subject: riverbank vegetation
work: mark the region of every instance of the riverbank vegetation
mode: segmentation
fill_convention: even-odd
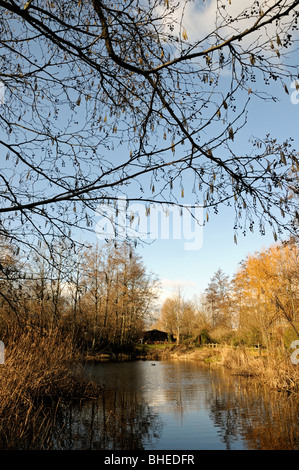
[[[201,298],[196,298],[192,301],[184,299],[181,290],[166,300],[161,309],[161,314],[155,326],[171,333],[176,337],[176,346],[163,352],[165,357],[198,359],[205,363],[221,365],[236,374],[258,378],[264,383],[275,389],[298,392],[299,378],[298,353],[292,347],[296,348],[296,342],[299,338],[299,273],[298,269],[299,253],[298,244],[292,239],[283,243],[277,243],[261,252],[250,255],[240,263],[239,268],[231,281],[220,268],[212,278]],[[213,344],[218,348],[205,347]]]
[[[62,332],[63,337],[71,338],[71,342],[82,352],[124,351],[138,340],[144,328],[144,324],[156,295],[157,282],[146,270],[141,259],[132,246],[124,242],[117,246],[110,242],[99,246],[85,246],[79,249],[65,243],[53,246],[51,251],[42,248],[32,259],[18,257],[18,252],[13,246],[0,240],[1,259],[0,268],[0,332],[3,343],[9,343],[10,339],[24,330],[38,332],[42,335],[57,329]]]
[[[86,247],[79,252],[64,244],[57,246],[50,253],[42,249],[30,260],[20,257],[17,249],[2,239],[0,249],[0,330],[1,340],[4,345],[4,364],[0,364],[0,448],[26,447],[43,449],[47,445],[55,417],[55,410],[61,401],[72,399],[96,397],[101,391],[101,387],[87,381],[82,364],[89,355],[94,356],[105,353],[131,352],[140,335],[152,301],[155,296],[155,281],[146,271],[140,258],[129,245],[124,243],[117,246],[109,243],[101,247]]]
[[[42,250],[30,261],[21,258],[13,247],[2,240],[1,251],[1,283],[0,326],[1,338],[5,345],[5,366],[0,372],[9,371],[12,355],[17,359],[29,357],[23,370],[39,371],[47,377],[32,382],[30,387],[35,396],[50,395],[55,395],[54,389],[60,390],[56,395],[73,394],[75,376],[69,376],[66,370],[81,360],[105,358],[110,359],[139,357],[153,359],[164,357],[187,357],[200,360],[205,363],[223,366],[235,373],[247,376],[258,376],[272,387],[292,391],[298,387],[298,365],[291,362],[291,345],[298,337],[299,278],[298,273],[298,244],[292,239],[287,242],[273,245],[268,249],[250,256],[240,264],[239,269],[231,281],[220,269],[215,273],[202,296],[186,301],[181,291],[165,301],[160,310],[160,317],[154,325],[176,337],[176,344],[154,345],[137,345],[151,316],[158,290],[157,280],[147,272],[140,257],[132,246],[125,243],[118,245],[112,243],[87,247],[77,250],[65,244],[56,246],[50,254]],[[28,348],[31,341],[30,354],[24,351],[24,344]],[[65,377],[65,390],[59,377]],[[8,374],[1,380],[9,380],[13,375]],[[45,357],[50,358],[49,362],[42,362]],[[52,354],[55,345],[56,354]]]
[[[133,247],[125,243],[117,246],[111,243],[90,247],[77,251],[65,245],[59,246],[50,254],[40,250],[32,260],[22,259],[14,248],[2,240],[1,251],[1,280],[0,329],[5,348],[5,361],[0,367],[1,392],[0,411],[0,447],[5,448],[21,447],[28,448],[47,448],[60,405],[65,400],[97,397],[101,392],[101,387],[87,381],[81,364],[89,358],[98,359],[104,355],[109,359],[116,359],[120,353],[126,358],[195,360],[212,368],[223,367],[231,374],[250,378],[272,389],[298,394],[299,374],[298,364],[292,363],[290,346],[297,337],[298,321],[298,247],[294,240],[273,246],[263,252],[247,258],[231,281],[220,269],[211,280],[203,296],[192,300],[185,300],[181,291],[163,303],[157,325],[175,336],[177,343],[161,344],[141,344],[139,340],[152,312],[158,285],[156,279],[148,273]]]
[[[5,363],[0,366],[0,449],[36,449],[48,448],[56,418],[56,413],[61,403],[65,400],[97,397],[101,392],[101,387],[88,381],[85,376],[75,349],[69,337],[64,337],[57,328],[42,334],[38,331],[28,329],[17,336],[7,339],[5,351]]]
[[[299,370],[298,365],[293,364],[290,360],[290,352],[282,348],[276,348],[272,350],[264,350],[260,351],[256,348],[251,348],[243,346],[230,346],[226,344],[218,344],[217,347],[209,347],[209,343],[203,346],[198,346],[184,345],[183,342],[180,346],[176,346],[161,348],[152,347],[147,350],[147,358],[155,360],[192,360],[210,368],[222,368],[231,375],[247,378],[261,386],[274,390],[284,392],[295,395],[299,394]]]

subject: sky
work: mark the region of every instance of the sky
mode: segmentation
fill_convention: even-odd
[[[218,269],[222,269],[231,278],[237,270],[239,263],[249,255],[267,248],[274,243],[272,230],[268,228],[265,235],[261,235],[256,229],[255,233],[248,232],[244,238],[241,232],[238,236],[238,244],[234,243],[234,211],[222,205],[217,215],[211,215],[208,223],[202,229],[202,244],[200,248],[189,251],[185,249],[185,240],[156,240],[151,244],[140,247],[139,250],[148,269],[158,275],[162,284],[161,301],[174,293],[179,285],[185,298],[191,299],[195,295],[199,295],[203,293],[213,275]],[[250,107],[247,124],[238,137],[239,152],[246,148],[249,138],[253,136],[264,138],[268,133],[282,141],[290,137],[294,139],[294,147],[298,148],[299,120],[299,93],[292,88],[292,83],[286,83],[289,89],[290,95],[286,94],[284,90],[277,89],[278,103],[261,101]],[[204,3],[190,2],[184,13],[182,24],[191,40],[197,37],[200,25],[202,35],[204,35],[204,28],[210,28],[215,16],[215,0]],[[233,16],[249,4],[248,0],[231,1],[230,10]],[[200,8],[200,22],[198,13]]]
[[[255,233],[248,232],[244,237],[242,233],[238,233],[237,245],[234,240],[234,210],[225,206],[221,206],[217,215],[211,214],[209,222],[204,225],[200,234],[200,240],[198,248],[186,251],[186,238],[174,239],[171,235],[169,239],[159,239],[153,240],[147,239],[137,247],[137,251],[142,257],[147,270],[157,276],[160,281],[162,288],[159,299],[160,304],[169,296],[173,295],[179,286],[182,290],[183,295],[187,300],[203,293],[213,275],[219,268],[231,278],[236,273],[239,263],[249,255],[267,248],[274,243],[273,233],[270,226],[265,235],[261,235],[256,227]],[[291,92],[291,83],[289,83],[290,96],[283,91],[279,95],[280,101],[273,103],[260,102],[252,108],[248,118],[248,123],[239,136],[239,141],[240,150],[247,145],[248,139],[252,136],[263,137],[268,133],[282,140],[290,137],[294,138],[294,146],[298,148],[299,112],[299,104]]]
[[[267,248],[274,243],[272,230],[268,228],[265,235],[261,235],[256,229],[255,233],[248,232],[245,237],[239,232],[237,245],[234,241],[234,210],[222,205],[217,215],[211,214],[209,221],[202,229],[202,246],[195,250],[185,250],[186,240],[156,240],[150,243],[142,245],[138,249],[148,270],[158,275],[162,285],[161,301],[174,293],[179,285],[186,299],[190,299],[195,295],[200,295],[207,286],[214,273],[220,268],[231,278],[237,270],[239,264],[248,255]],[[256,107],[251,110],[246,128],[242,131],[244,135],[244,148],[247,140],[252,135],[263,137],[269,132],[274,136],[282,140],[290,137],[294,138],[294,146],[298,149],[299,119],[299,106],[295,94],[282,92],[280,96],[280,101],[275,103],[268,103],[262,102]]]
[[[159,278],[162,289],[160,297],[160,303],[167,297],[172,295],[179,286],[185,298],[192,299],[194,295],[199,295],[203,293],[213,275],[218,269],[222,269],[231,278],[237,270],[239,263],[249,255],[267,248],[274,243],[273,233],[269,226],[265,235],[261,235],[256,227],[255,233],[249,233],[244,237],[242,233],[238,233],[238,244],[234,240],[234,210],[221,206],[217,215],[211,214],[209,222],[202,228],[200,246],[196,249],[186,251],[186,239],[173,240],[173,238],[152,240],[138,246],[137,250],[141,255],[147,269]],[[282,141],[290,137],[294,139],[294,147],[298,148],[299,112],[299,93],[295,91],[291,83],[286,83],[291,93],[287,95],[280,85],[277,89],[278,102],[256,101],[254,105],[249,108],[248,122],[238,135],[238,149],[240,153],[248,148],[248,140],[253,136],[263,138],[268,134]],[[182,24],[186,29],[189,39],[196,39],[201,24],[201,28],[210,28],[211,22],[215,16],[215,1],[211,0],[205,4],[190,1],[184,13]],[[237,2],[233,1],[230,7],[232,14],[242,10],[245,6],[249,4],[248,0],[241,0]],[[200,32],[204,35],[204,29]]]
[[[231,278],[238,268],[239,263],[248,255],[268,247],[274,242],[272,232],[269,228],[264,237],[256,230],[253,234],[249,232],[245,237],[240,233],[238,237],[238,244],[234,243],[234,210],[221,205],[218,215],[211,214],[209,222],[205,225],[200,233],[201,242],[197,248],[192,250],[186,250],[186,239],[159,239],[144,243],[137,247],[137,251],[141,254],[146,268],[160,279],[162,288],[161,301],[174,293],[176,288],[180,286],[186,299],[203,293],[213,275],[218,269],[222,269]],[[240,153],[248,149],[248,140],[253,136],[264,138],[268,133],[282,141],[290,137],[295,139],[294,144],[298,149],[299,107],[299,93],[291,88],[292,83],[286,83],[290,91],[288,96],[280,86],[278,90],[279,103],[260,101],[250,106],[247,125],[239,132],[236,144]],[[202,36],[210,29],[215,15],[216,0],[210,0],[205,3],[199,2],[189,2],[184,14],[182,25],[186,29],[190,42],[196,38],[200,27]],[[232,0],[230,8],[232,15],[249,3],[248,0]],[[97,237],[95,232],[88,241],[96,242]],[[190,203],[186,197],[185,204]]]

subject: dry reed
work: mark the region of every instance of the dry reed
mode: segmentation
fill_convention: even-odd
[[[259,351],[244,347],[233,347],[226,345],[219,345],[214,349],[206,347],[197,348],[177,347],[167,350],[164,354],[160,353],[160,358],[167,359],[195,360],[214,368],[222,367],[229,371],[231,374],[250,378],[257,379],[260,384],[263,384],[274,390],[297,394],[299,393],[299,365],[292,364],[289,351],[277,348],[272,350]]]
[[[89,384],[84,378],[82,371],[76,360],[77,358],[71,341],[61,337],[59,331],[53,331],[43,336],[39,335],[35,332],[24,334],[5,345],[5,363],[0,366],[0,448],[48,448],[50,441],[51,430],[54,423],[57,410],[61,399],[76,397],[81,397],[93,395],[99,391],[95,385]]]
[[[260,382],[272,389],[292,393],[299,393],[299,366],[291,363],[289,352],[282,349],[275,349],[268,351],[263,355],[256,355],[251,351],[245,348],[232,348],[228,346],[224,346],[221,350],[221,365],[228,369],[236,375],[258,378]]]

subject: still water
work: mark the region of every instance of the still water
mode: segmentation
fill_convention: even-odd
[[[204,368],[195,362],[171,361],[133,361],[135,362],[101,363],[88,366],[87,371],[90,377],[106,387],[101,399],[77,402],[65,407],[63,415],[57,422],[57,448],[70,449],[135,450],[217,450],[274,449],[299,450],[298,431],[298,401],[283,394],[259,390],[249,382],[228,376],[227,373]]]

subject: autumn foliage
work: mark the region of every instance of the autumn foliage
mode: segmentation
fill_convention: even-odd
[[[202,296],[191,301],[184,300],[181,294],[176,294],[166,300],[162,306],[159,326],[182,338],[195,338],[207,331],[214,342],[226,342],[235,344],[260,345],[265,347],[276,346],[289,347],[291,342],[299,336],[298,332],[299,290],[299,273],[298,269],[299,251],[298,244],[292,239],[283,243],[276,243],[269,248],[251,255],[241,262],[237,271],[231,280],[220,268],[213,276]]]
[[[254,336],[268,346],[275,337],[283,335],[283,331],[292,329],[294,336],[298,335],[299,275],[298,266],[299,254],[298,245],[293,241],[286,243],[276,244],[261,252],[250,256],[243,262],[233,281],[234,310],[238,319],[238,330]]]

